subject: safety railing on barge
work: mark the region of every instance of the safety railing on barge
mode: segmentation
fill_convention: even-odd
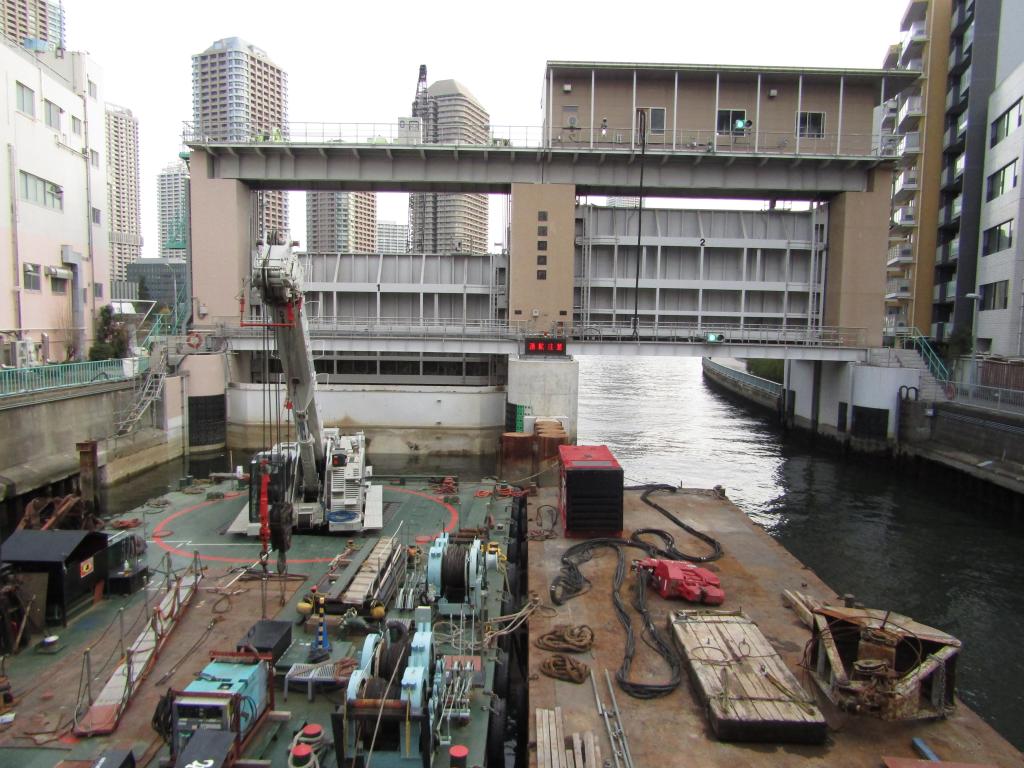
[[[308,321],[312,338],[393,337],[433,339],[458,338],[517,340],[544,335],[578,341],[662,342],[704,344],[744,344],[813,347],[863,347],[864,329],[826,326],[809,327],[691,322],[666,322],[640,323],[635,330],[630,322],[559,323],[541,328],[527,321],[484,320],[467,320],[459,318],[443,318],[433,319],[372,317],[364,318],[314,317]],[[238,338],[259,337],[267,331],[261,327],[241,326],[237,317],[215,319],[220,335]],[[247,318],[247,322],[259,323],[258,317]]]
[[[134,357],[130,358],[97,361],[55,364],[17,368],[0,369],[0,398],[51,390],[133,379],[148,370],[149,357]]]

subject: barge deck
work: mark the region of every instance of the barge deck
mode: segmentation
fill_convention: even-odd
[[[719,561],[702,565],[718,575],[727,596],[720,609],[741,611],[752,619],[800,682],[805,696],[816,701],[828,724],[828,737],[824,745],[722,742],[715,737],[704,708],[688,679],[666,697],[637,701],[617,689],[617,700],[633,763],[638,767],[671,765],[712,767],[880,766],[883,756],[915,758],[911,740],[921,738],[945,761],[1006,767],[1024,765],[1024,756],[961,701],[949,718],[940,720],[888,722],[838,711],[820,694],[801,666],[811,633],[782,599],[784,589],[810,594],[821,600],[842,604],[841,598],[728,500],[712,490],[682,490],[674,494],[659,494],[656,501],[688,524],[719,540],[725,552]],[[624,632],[614,612],[610,596],[616,563],[615,552],[600,549],[579,569],[592,583],[590,590],[550,612],[537,613],[530,623],[530,707],[563,712],[565,735],[593,733],[605,759],[612,751],[589,681],[579,685],[545,676],[539,668],[547,653],[536,648],[536,639],[559,625],[589,625],[596,635],[591,651],[576,657],[594,670],[606,705],[609,697],[603,682],[606,668],[614,676],[624,654]],[[528,542],[529,589],[546,598],[549,586],[560,570],[560,555],[579,540],[563,538],[558,530],[553,537]],[[642,503],[638,492],[626,491],[624,515],[627,531],[645,527],[666,529],[675,535],[677,548],[702,555],[707,546],[677,531],[657,511]],[[638,639],[632,677],[639,682],[654,683],[666,680],[669,672],[660,658]],[[649,590],[647,605],[658,628],[666,633],[670,613],[693,605],[661,598]],[[540,504],[557,505],[556,491],[546,490],[531,500],[530,529],[548,528],[551,510],[538,514]],[[530,725],[531,765],[539,765],[535,721]],[[634,629],[639,635],[640,619],[632,609]],[[631,581],[621,588],[626,603]]]

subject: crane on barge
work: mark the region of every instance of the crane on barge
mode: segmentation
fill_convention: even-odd
[[[302,284],[302,265],[291,245],[258,245],[254,255],[250,286],[252,298],[264,307],[258,320],[245,320],[244,295],[241,301],[242,326],[265,328],[274,339],[286,388],[285,407],[290,413],[295,425],[296,441],[282,442],[253,456],[250,463],[249,534],[258,535],[278,553],[278,569],[283,570],[292,531],[327,530],[331,532],[355,532],[382,527],[382,489],[369,483],[372,470],[366,463],[364,434],[342,435],[337,428],[323,427]]]

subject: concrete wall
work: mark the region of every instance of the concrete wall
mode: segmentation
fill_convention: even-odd
[[[578,389],[579,367],[577,362],[571,359],[545,360],[510,358],[508,370],[508,403],[527,406],[527,413],[536,416],[565,416],[569,418],[568,432],[570,443],[575,442],[578,422]]]
[[[796,392],[795,425],[806,429],[816,422],[819,433],[839,437],[839,403],[847,403],[847,426],[842,432],[849,433],[854,430],[854,407],[888,410],[887,437],[891,440],[896,436],[899,392],[901,386],[920,386],[920,373],[917,369],[858,365],[850,363],[820,362],[820,373],[816,377],[814,361],[787,361],[787,388]],[[817,410],[815,414],[814,383],[818,379]]]
[[[533,184],[512,184],[511,201],[511,231],[509,261],[509,320],[525,322],[530,330],[539,332],[556,330],[558,323],[570,324],[572,320],[575,223],[575,189],[573,185]],[[546,243],[546,250],[541,250],[538,243]]]
[[[936,405],[932,420],[931,441],[943,447],[1012,462],[1024,462],[1024,417],[1006,413],[992,414],[980,409],[967,408],[950,402]]]
[[[210,327],[219,319],[236,321],[240,313],[237,298],[250,274],[252,217],[251,190],[241,181],[213,179],[212,158],[202,151],[193,151],[190,163],[190,219],[192,232],[196,235],[192,240],[192,295],[195,301],[195,327]]]
[[[870,172],[868,189],[864,192],[850,192],[835,196],[829,207],[828,241],[829,245],[823,319],[824,325],[865,329],[860,342],[868,346],[880,346],[882,337],[883,303],[886,276],[884,265],[887,258],[892,172],[888,167],[880,166]]]
[[[362,430],[366,432],[370,450],[382,454],[425,453],[453,455],[488,454],[496,452],[498,437],[504,426],[505,392],[497,387],[444,387],[328,385],[319,387],[318,398],[324,425],[347,431]],[[228,444],[233,447],[248,448],[260,447],[268,440],[264,426],[263,388],[258,385],[232,384],[228,390]],[[275,421],[279,415],[276,409],[270,418]]]

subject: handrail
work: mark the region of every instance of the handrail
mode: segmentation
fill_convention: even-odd
[[[725,377],[763,391],[774,396],[781,396],[783,389],[781,384],[716,362],[710,358],[702,358],[703,366],[710,368]]]
[[[475,124],[467,123],[446,128],[426,142],[417,124],[408,122],[291,122],[266,125],[245,120],[184,122],[183,143],[200,146],[245,146],[266,147],[307,144],[321,145],[414,147],[429,146],[451,146],[488,148],[536,148],[633,152],[638,147],[633,126],[585,125],[556,126]],[[798,136],[795,130],[771,131],[755,126],[720,130],[708,125],[681,127],[646,133],[648,151],[667,151],[692,154],[699,153],[863,157],[895,156],[902,136],[853,133],[804,132]]]
[[[932,345],[929,338],[914,326],[895,331],[895,336],[902,341],[902,347],[916,349],[923,359],[932,375],[940,382],[948,382],[950,378],[950,372]]]
[[[0,370],[0,398],[62,388],[83,386],[99,382],[109,382],[133,379],[148,370],[149,357],[133,357],[107,360],[58,364],[7,369]]]

